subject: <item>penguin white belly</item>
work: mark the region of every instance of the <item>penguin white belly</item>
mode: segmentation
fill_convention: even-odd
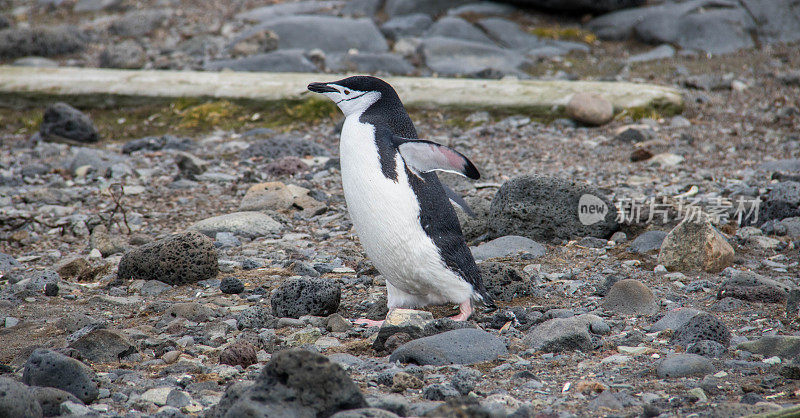
[[[374,125],[360,123],[357,115],[350,115],[343,126],[340,144],[340,158],[343,188],[349,212],[355,229],[368,256],[387,281],[389,307],[412,307],[450,302],[460,303],[469,299],[473,292],[472,286],[445,265],[435,244],[422,228],[419,218],[420,207],[415,194],[409,184],[404,162],[398,152],[395,156],[397,181],[388,178],[382,173],[378,149],[374,140]]]

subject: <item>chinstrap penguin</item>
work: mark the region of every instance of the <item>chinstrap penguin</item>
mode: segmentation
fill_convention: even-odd
[[[368,256],[381,274],[387,279],[388,309],[420,307],[431,304],[458,303],[461,312],[452,319],[462,321],[468,319],[473,310],[473,301],[490,307],[494,304],[482,281],[480,272],[465,241],[451,200],[468,210],[466,203],[448,188],[441,184],[435,171],[453,172],[476,180],[481,176],[473,163],[457,151],[433,142],[418,139],[416,129],[394,89],[383,80],[368,76],[355,76],[328,83],[313,83],[308,86],[309,91],[323,94],[335,102],[346,117],[341,131],[340,154],[342,182],[347,205],[353,225]],[[383,322],[362,319],[355,322],[369,325],[379,325]]]

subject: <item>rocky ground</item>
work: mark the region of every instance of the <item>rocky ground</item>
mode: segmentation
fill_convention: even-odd
[[[182,103],[79,112],[65,105],[0,112],[0,395],[0,411],[10,416],[69,415],[156,416],[318,415],[369,407],[379,409],[339,416],[649,416],[740,416],[792,407],[800,398],[798,256],[800,241],[800,60],[796,44],[768,44],[718,57],[682,52],[653,61],[624,63],[632,54],[652,48],[632,41],[595,41],[578,32],[589,49],[534,62],[523,74],[569,78],[647,81],[684,88],[687,106],[680,115],[660,115],[650,110],[621,114],[608,124],[591,128],[567,119],[546,120],[492,111],[468,113],[414,108],[412,116],[422,137],[452,146],[468,155],[483,173],[479,182],[440,176],[471,203],[477,217],[460,214],[464,231],[499,307],[495,312],[478,312],[466,326],[442,319],[456,312],[452,305],[394,314],[381,330],[353,326],[352,318],[385,316],[385,282],[365,257],[346,213],[338,171],[336,113],[329,108],[294,107],[262,109],[224,102]],[[236,9],[213,13],[208,3],[145,3],[144,10],[172,7],[174,20],[135,42],[168,44],[174,30],[187,38],[210,31],[221,37],[234,35],[198,18],[236,22],[233,16],[264,4],[235,3]],[[109,25],[131,11],[76,12],[79,2],[12,3],[5,14],[16,28],[28,22]],[[53,63],[95,65],[105,43],[118,38],[96,37],[80,52],[55,55]],[[589,193],[591,204],[623,207],[621,220],[610,211],[590,225],[580,222],[578,200]],[[565,23],[572,19],[517,11],[516,21]],[[142,66],[154,66],[163,53],[146,46]],[[710,217],[679,224],[695,207]],[[408,60],[416,73],[427,74],[420,61]]]

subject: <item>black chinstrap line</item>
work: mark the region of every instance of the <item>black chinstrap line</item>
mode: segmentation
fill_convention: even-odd
[[[344,101],[349,101],[355,99],[356,99],[363,96],[369,92],[365,92],[360,95],[351,98],[345,99],[343,99],[334,103],[338,104]]]

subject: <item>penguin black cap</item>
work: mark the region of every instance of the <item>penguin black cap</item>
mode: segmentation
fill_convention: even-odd
[[[324,83],[315,82],[308,85],[308,90],[318,93],[338,92],[339,90],[332,86],[338,86],[352,90],[365,92],[370,91],[377,91],[383,93],[391,92],[396,94],[393,88],[386,82],[378,78],[369,76],[354,76],[332,82]]]

